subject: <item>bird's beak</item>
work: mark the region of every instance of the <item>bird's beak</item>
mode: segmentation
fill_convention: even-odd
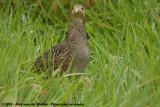
[[[75,8],[75,9],[76,14],[79,10],[79,8]]]

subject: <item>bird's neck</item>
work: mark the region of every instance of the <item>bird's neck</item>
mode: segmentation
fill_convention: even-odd
[[[91,54],[89,52],[89,47],[86,34],[85,25],[85,20],[83,19],[73,19],[71,22],[70,28],[67,35],[65,42],[71,46],[72,46],[73,50],[74,48],[76,52],[79,53],[84,53],[84,56]]]
[[[72,41],[76,40],[80,38],[86,38],[85,22],[85,19],[73,18],[71,22],[70,28],[68,32],[67,37],[66,36],[67,41]]]
[[[82,32],[85,30],[85,19],[73,18],[71,22],[69,33],[71,30]]]
[[[85,26],[85,18],[73,18],[71,21],[71,27],[76,26],[74,25],[79,26]]]

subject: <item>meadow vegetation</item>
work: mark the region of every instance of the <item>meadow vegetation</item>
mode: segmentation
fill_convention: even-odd
[[[99,106],[123,106],[127,107],[132,106],[137,106],[141,107],[146,106],[160,106],[159,98],[160,99],[160,0],[83,0],[85,1],[77,0],[4,0],[0,2],[0,104],[7,102],[14,103],[45,103],[49,104],[53,103],[57,104],[75,104],[73,103],[82,104],[88,107]],[[86,27],[91,53],[90,63],[85,71],[86,75],[81,75],[77,78],[74,76],[70,79],[64,76],[56,76],[47,72],[39,74],[32,72],[31,68],[35,59],[44,52],[51,48],[51,44],[55,45],[65,39],[65,35],[69,28],[72,8],[73,4],[83,4],[86,8]],[[28,71],[23,69],[28,66]],[[49,75],[49,79],[44,78]]]

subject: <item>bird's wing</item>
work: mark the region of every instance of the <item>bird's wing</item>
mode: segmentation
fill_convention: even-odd
[[[39,69],[45,70],[45,68],[53,67],[54,64],[54,69],[57,69],[63,62],[63,66],[62,66],[65,71],[67,69],[69,65],[71,60],[74,53],[74,51],[72,47],[63,42],[61,43],[60,43],[55,46],[49,50],[47,51],[43,54],[37,58],[34,64],[34,68]]]

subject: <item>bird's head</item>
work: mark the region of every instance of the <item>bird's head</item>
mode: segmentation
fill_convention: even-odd
[[[77,5],[74,5],[72,13],[74,17],[79,18],[84,18],[85,16],[85,11],[84,6],[80,4],[75,4]]]

